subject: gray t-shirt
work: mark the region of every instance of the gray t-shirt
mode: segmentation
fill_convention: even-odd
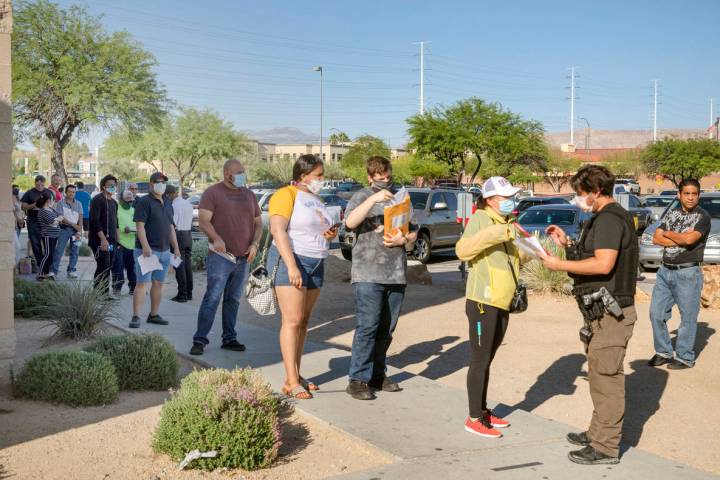
[[[383,245],[384,217],[384,204],[380,203],[374,205],[366,218],[357,228],[353,230],[357,237],[357,241],[352,251],[351,283],[365,282],[384,284],[406,284],[407,257],[404,247],[396,247],[388,248]],[[370,188],[364,188],[353,195],[346,208],[345,218],[375,192]]]

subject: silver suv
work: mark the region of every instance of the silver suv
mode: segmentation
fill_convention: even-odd
[[[413,222],[418,225],[418,236],[414,246],[412,255],[423,263],[427,263],[430,259],[432,253],[454,250],[455,245],[462,235],[462,226],[457,221],[457,214],[458,194],[461,190],[445,189],[407,188],[414,211]],[[352,258],[352,247],[354,243],[354,233],[346,231],[343,225],[339,234],[339,240],[343,257],[349,260]]]

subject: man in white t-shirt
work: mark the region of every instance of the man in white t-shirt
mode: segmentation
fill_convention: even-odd
[[[191,203],[180,195],[177,188],[169,184],[166,188],[166,198],[172,202],[178,245],[181,255],[182,262],[179,266],[175,268],[175,274],[178,287],[178,294],[170,300],[177,302],[182,303],[192,299],[193,282],[192,269],[192,239],[191,230],[193,215],[193,208]]]

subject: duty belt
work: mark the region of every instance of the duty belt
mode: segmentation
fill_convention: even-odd
[[[678,270],[688,268],[696,267],[700,266],[700,262],[694,262],[694,263],[672,264],[663,263],[662,265],[666,268],[672,270]]]

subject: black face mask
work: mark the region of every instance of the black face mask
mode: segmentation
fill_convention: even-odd
[[[393,191],[393,184],[392,180],[388,180],[390,181],[373,181],[372,184],[372,189],[377,192],[377,191],[384,190],[382,189]]]

